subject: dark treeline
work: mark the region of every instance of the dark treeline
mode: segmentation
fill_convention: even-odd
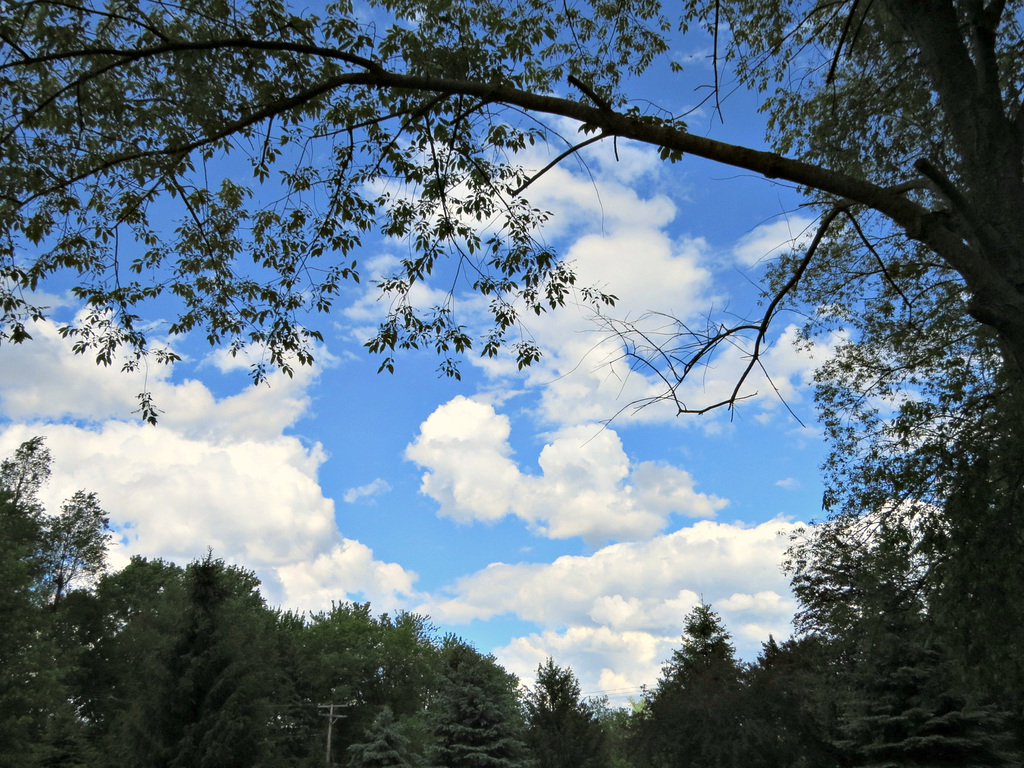
[[[711,606],[701,604],[682,620],[682,638],[656,684],[626,710],[583,697],[574,673],[550,660],[540,666],[532,689],[455,635],[439,636],[426,617],[410,613],[374,615],[369,604],[336,603],[331,610],[305,616],[269,607],[253,573],[209,555],[184,567],[137,557],[117,573],[105,571],[107,520],[94,495],[79,491],[53,516],[40,507],[36,493],[50,473],[50,454],[40,438],[25,443],[0,471],[0,766],[203,768],[340,765],[358,768],[619,768],[839,766],[1020,766],[1024,696],[1016,648],[1017,604],[1005,605],[995,622],[992,595],[979,595],[974,605],[953,605],[952,591],[963,578],[952,544],[936,547],[933,532],[908,538],[906,526],[862,517],[860,527],[834,520],[793,545],[789,566],[802,607],[796,636],[781,644],[769,637],[755,663],[737,661],[729,633]],[[952,542],[968,537],[949,522],[941,534]],[[971,521],[972,547],[986,523],[978,514]],[[1014,570],[1005,564],[978,563],[981,573]],[[928,546],[947,555],[927,559]]]

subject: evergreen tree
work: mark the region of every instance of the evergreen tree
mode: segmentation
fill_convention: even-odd
[[[173,623],[173,631],[162,644],[145,626],[141,637],[155,641],[156,647],[147,649],[148,664],[137,671],[149,673],[148,681],[130,680],[136,699],[120,711],[121,726],[113,732],[118,758],[141,768],[238,768],[256,765],[272,756],[275,749],[271,724],[275,722],[272,698],[283,697],[274,652],[275,615],[267,609],[257,590],[258,582],[250,573],[226,565],[210,556],[189,565],[183,576],[184,597]],[[137,619],[147,624],[145,613]]]
[[[525,697],[527,723],[526,742],[537,768],[589,768],[600,765],[605,758],[603,733],[594,708],[589,702],[582,700],[578,680],[570,668],[563,669],[555,665],[553,659],[548,658],[546,662],[538,666],[535,686]]]
[[[844,706],[837,747],[846,755],[847,764],[861,768],[903,768],[907,766],[926,766],[930,768],[970,766],[1020,766],[1022,754],[1015,747],[1013,733],[1008,727],[1008,714],[993,706],[974,703],[959,691],[957,670],[938,648],[930,647],[918,637],[900,632],[883,636],[865,657],[853,676],[854,687]]]
[[[439,687],[430,706],[430,721],[434,739],[428,754],[432,764],[438,768],[516,768],[524,763],[525,749],[521,736],[523,726],[517,693],[517,680],[498,665],[491,656],[483,656],[469,645],[453,636],[446,636],[440,649]]]
[[[353,768],[412,768],[418,764],[411,751],[409,741],[401,732],[390,707],[384,706],[363,737],[363,741],[350,745],[347,750],[349,757],[349,765]]]
[[[963,553],[949,543],[963,540],[965,520],[947,514],[936,520],[935,511],[910,503],[861,517],[844,515],[820,525],[808,543],[795,548],[794,588],[802,605],[797,624],[803,631],[824,641],[832,660],[834,697],[837,719],[833,741],[847,763],[860,766],[933,765],[1008,765],[1020,760],[1018,726],[1019,691],[1003,697],[981,668],[974,667],[962,641],[961,629],[949,620],[959,615],[979,632],[979,643],[994,650],[1005,641],[996,639],[987,595],[974,595],[966,586],[981,583],[1002,568],[1014,573],[1017,566],[976,562],[973,577],[966,575],[972,565],[959,559]],[[1020,661],[1002,656],[1002,670],[1012,676]],[[1015,606],[1007,606],[1007,622],[1020,620]],[[967,605],[956,608],[948,602],[954,595]],[[978,508],[984,526],[986,508]],[[995,661],[1001,654],[993,653],[985,658]],[[993,541],[994,553],[1002,546]]]
[[[708,605],[701,603],[685,618],[681,647],[673,651],[671,659],[664,671],[667,676],[677,682],[684,683],[701,675],[710,674],[719,679],[734,679],[738,671],[734,647],[719,615]]]
[[[654,691],[647,697],[637,729],[635,745],[648,762],[660,768],[718,768],[741,765],[738,735],[740,726],[740,667],[735,657],[731,638],[711,606],[701,603],[686,617],[681,647],[674,651]]]

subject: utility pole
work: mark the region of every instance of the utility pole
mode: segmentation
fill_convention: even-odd
[[[341,710],[355,703],[355,700],[351,700],[343,704],[322,704],[317,706],[320,711],[320,715],[327,717],[328,722],[326,746],[326,763],[327,768],[331,768],[332,764],[331,752],[332,746],[332,731],[334,722],[339,719],[346,717],[346,715],[339,712],[336,714],[335,710]]]

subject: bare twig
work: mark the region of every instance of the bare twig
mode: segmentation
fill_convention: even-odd
[[[534,174],[515,190],[511,193],[513,197],[519,195],[542,176],[561,162],[565,158],[584,148],[605,138],[604,134],[599,134],[571,147],[561,153],[538,172]]]

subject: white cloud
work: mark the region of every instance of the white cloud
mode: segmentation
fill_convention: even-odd
[[[297,437],[283,434],[309,407],[308,389],[316,380],[318,369],[301,369],[294,378],[272,376],[269,386],[251,387],[219,399],[199,380],[173,384],[165,375],[151,376],[150,384],[164,414],[157,428],[116,418],[125,415],[141,383],[115,369],[97,368],[91,360],[73,356],[50,324],[38,324],[33,342],[4,350],[5,363],[0,374],[0,410],[12,422],[0,432],[0,456],[10,456],[22,441],[44,434],[56,462],[52,484],[44,491],[43,502],[52,510],[79,488],[96,491],[118,534],[111,565],[122,566],[130,554],[166,558],[183,565],[212,547],[215,555],[257,571],[269,601],[300,609],[323,607],[335,600],[371,595],[385,601],[382,610],[410,600],[415,575],[394,564],[375,561],[368,547],[343,537],[335,524],[333,501],[323,496],[317,476],[328,455],[320,443],[305,444]]]
[[[644,686],[653,686],[679,637],[661,636],[646,632],[615,632],[605,627],[574,627],[563,632],[546,631],[515,638],[507,645],[495,651],[499,661],[528,685],[533,686],[537,667],[551,656],[561,667],[571,667],[581,683],[581,693],[585,696],[607,696],[613,706],[624,704],[630,698],[640,698]]]
[[[681,328],[705,328],[709,311],[716,312],[715,321],[737,321],[727,295],[722,295],[716,269],[733,269],[736,261],[746,265],[806,242],[812,221],[797,215],[759,227],[738,241],[728,259],[700,237],[670,237],[669,228],[677,214],[675,206],[660,193],[642,196],[624,185],[636,180],[617,176],[620,171],[607,148],[590,164],[595,176],[570,171],[571,164],[552,170],[530,190],[532,203],[556,213],[544,232],[548,236],[572,235],[558,250],[576,274],[577,286],[597,287],[617,296],[616,305],[597,315],[592,306],[569,303],[563,308],[525,322],[545,356],[524,373],[528,385],[540,391],[539,415],[550,425],[567,425],[608,420],[698,424],[714,432],[725,415],[679,421],[676,400],[684,408],[698,410],[719,402],[730,394],[746,368],[752,348],[752,338],[722,345],[707,368],[697,368],[675,392],[675,401],[664,398],[669,388],[660,374],[666,373],[661,355],[651,356],[661,369],[652,371],[626,352],[631,344],[659,345],[679,362],[695,351],[680,347],[692,341]],[[778,409],[780,396],[790,403],[799,401],[798,389],[807,383],[813,362],[794,349],[795,328],[775,332],[763,359],[771,381],[759,367],[751,372],[741,392],[745,409],[767,409],[769,419]],[[474,361],[496,381],[523,380],[514,359],[510,356]],[[638,163],[645,173],[657,179],[662,165],[653,151],[639,153],[652,164]],[[757,307],[739,307],[741,315]]]
[[[162,410],[161,426],[188,437],[216,440],[223,434],[236,439],[269,440],[295,422],[309,407],[308,387],[318,378],[320,367],[298,367],[293,378],[274,374],[263,385],[246,388],[236,395],[218,399],[201,381],[190,379],[177,384],[170,381],[171,368],[154,363],[147,369],[129,373],[121,371],[119,365],[108,367],[99,366],[90,355],[73,355],[70,341],[60,338],[55,323],[44,321],[32,325],[33,340],[20,345],[9,345],[4,350],[4,364],[0,369],[0,416],[18,422],[34,420],[51,421],[72,419],[95,423],[111,419],[134,419],[132,412],[137,406],[136,396],[146,388],[152,393],[157,407]],[[216,362],[221,356],[215,355],[210,358]],[[323,351],[327,361],[333,359]]]
[[[795,215],[760,225],[739,240],[733,248],[734,257],[742,266],[751,267],[768,262],[796,248],[805,246],[813,239],[815,220],[803,216]]]
[[[360,499],[371,497],[389,492],[391,488],[389,484],[381,478],[377,478],[368,484],[361,486],[348,489],[345,493],[343,498],[346,503],[354,503]]]
[[[396,606],[405,606],[414,594],[413,585],[417,578],[416,574],[406,570],[396,563],[386,563],[374,559],[372,549],[357,541],[344,539],[310,561],[296,561],[279,567],[276,572],[283,583],[287,604],[313,608],[327,608],[333,602],[359,598],[372,603],[376,611],[392,610]]]
[[[648,541],[614,544],[587,556],[564,556],[551,563],[495,564],[458,580],[448,588],[449,598],[437,594],[419,608],[440,622],[455,624],[510,614],[538,626],[538,632],[516,638],[495,652],[499,659],[518,675],[530,679],[538,663],[551,654],[559,664],[573,666],[587,690],[632,687],[653,683],[672,648],[678,646],[684,616],[702,599],[721,614],[743,658],[753,659],[769,632],[787,637],[795,605],[779,566],[788,541],[784,534],[800,525],[774,520],[754,527],[703,521]]]
[[[4,363],[0,368],[0,413],[12,420],[70,417],[80,419],[106,418],[112,414],[129,415],[136,402],[136,395],[146,387],[146,372],[121,373],[119,367],[105,368],[97,364],[92,356],[72,354],[70,341],[60,338],[56,325],[48,320],[32,324],[29,330],[34,340],[17,345],[6,345],[3,350]],[[156,391],[162,387],[170,372],[165,366],[154,365],[148,372],[149,386]]]
[[[460,396],[437,408],[422,425],[418,437],[407,447],[406,456],[425,469],[420,490],[440,504],[439,514],[463,522],[494,522],[510,515],[518,516],[536,532],[551,538],[581,537],[588,542],[648,538],[663,529],[672,513],[696,517],[711,517],[727,503],[723,499],[696,492],[691,476],[681,468],[653,462],[630,462],[615,431],[590,425],[563,428],[553,435],[538,456],[540,475],[523,474],[512,457],[509,420],[488,405]]]

